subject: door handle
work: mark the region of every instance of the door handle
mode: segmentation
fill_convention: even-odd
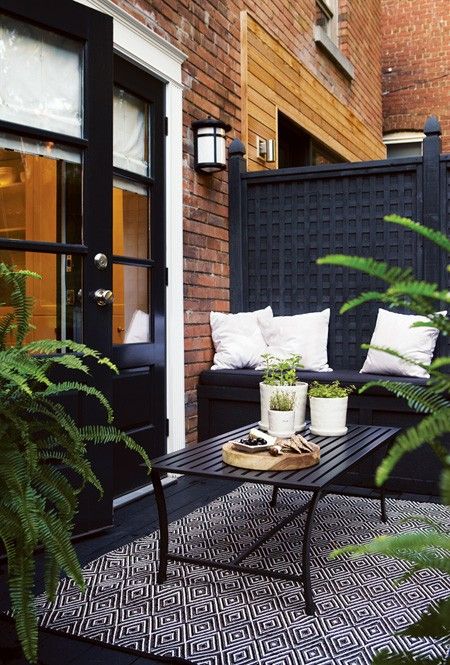
[[[94,298],[98,306],[102,306],[109,305],[113,304],[114,300],[113,292],[108,289],[98,288],[94,293]]]

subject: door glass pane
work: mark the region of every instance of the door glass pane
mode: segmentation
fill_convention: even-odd
[[[82,171],[80,155],[54,146],[30,141],[23,142],[11,136],[7,142],[0,134],[0,238],[10,238],[54,242],[80,243],[82,239]]]
[[[14,19],[5,15],[0,15],[0,119],[51,131],[79,137],[82,133],[82,45],[74,40]]]
[[[113,344],[146,342],[150,341],[149,309],[150,299],[150,270],[146,268],[116,264],[113,267],[113,290],[114,294],[113,315]]]
[[[27,294],[33,298],[34,302],[31,322],[36,328],[29,333],[26,341],[42,339],[50,339],[82,341],[82,260],[80,256],[74,255],[58,255],[30,252],[0,250],[0,261],[16,268],[29,270],[39,274],[41,279],[28,278],[27,283]],[[10,302],[11,293],[9,287],[0,279],[0,318],[11,311]]]
[[[113,202],[113,254],[120,256],[125,256],[145,259],[149,257],[149,198],[147,188],[139,184],[120,179],[114,179]]]
[[[141,175],[148,176],[150,172],[149,157],[149,104],[120,88],[115,87],[113,102],[113,166]]]

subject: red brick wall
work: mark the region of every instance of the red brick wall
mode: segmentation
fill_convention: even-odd
[[[447,0],[382,0],[382,54],[384,131],[422,130],[427,116],[431,114],[437,115],[441,122],[443,138],[443,152],[450,152],[450,6]]]
[[[229,311],[229,297],[227,191],[227,175],[202,176],[194,173],[191,121],[210,115],[228,122],[232,127],[231,137],[240,137],[241,126],[240,101],[240,11],[246,9],[269,31],[313,72],[343,102],[349,105],[358,117],[377,134],[381,136],[379,0],[342,0],[343,26],[343,49],[356,68],[356,78],[350,83],[325,55],[317,50],[312,35],[315,16],[315,0],[229,0],[114,0],[121,6],[188,55],[183,67],[184,100],[184,224],[186,405],[187,441],[194,441],[196,437],[196,386],[200,370],[210,367],[213,353],[209,327],[209,311],[214,310]]]

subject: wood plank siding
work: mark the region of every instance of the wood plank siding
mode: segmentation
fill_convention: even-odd
[[[259,170],[278,167],[278,162],[267,164],[256,156],[256,138],[276,139],[278,110],[289,117],[315,138],[347,161],[360,161],[385,158],[385,148],[380,137],[358,118],[348,106],[339,99],[278,41],[244,10],[241,14],[241,55],[243,140],[247,147],[248,170]]]

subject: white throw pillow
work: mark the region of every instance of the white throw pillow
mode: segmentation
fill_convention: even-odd
[[[252,312],[244,312],[233,314],[226,314],[219,312],[210,312],[211,333],[215,349],[214,363],[211,369],[224,369],[255,368],[261,366],[262,360],[261,355],[267,351],[267,347],[257,320],[267,322],[273,318],[272,308],[269,306],[263,310]]]
[[[427,365],[431,363],[439,331],[438,329],[430,326],[424,327],[411,327],[414,322],[429,320],[424,316],[400,314],[380,308],[378,314],[374,331],[370,343],[372,345],[390,348],[413,360]],[[402,360],[385,352],[369,349],[366,359],[360,373],[366,373],[429,378],[429,374],[422,368]],[[445,316],[447,312],[438,312]]]
[[[281,358],[285,358],[292,354],[300,354],[304,369],[314,371],[332,371],[328,364],[327,349],[330,309],[328,308],[322,311],[288,316],[278,316],[268,320],[260,317],[259,321],[264,338],[268,346],[267,351],[274,356]]]

